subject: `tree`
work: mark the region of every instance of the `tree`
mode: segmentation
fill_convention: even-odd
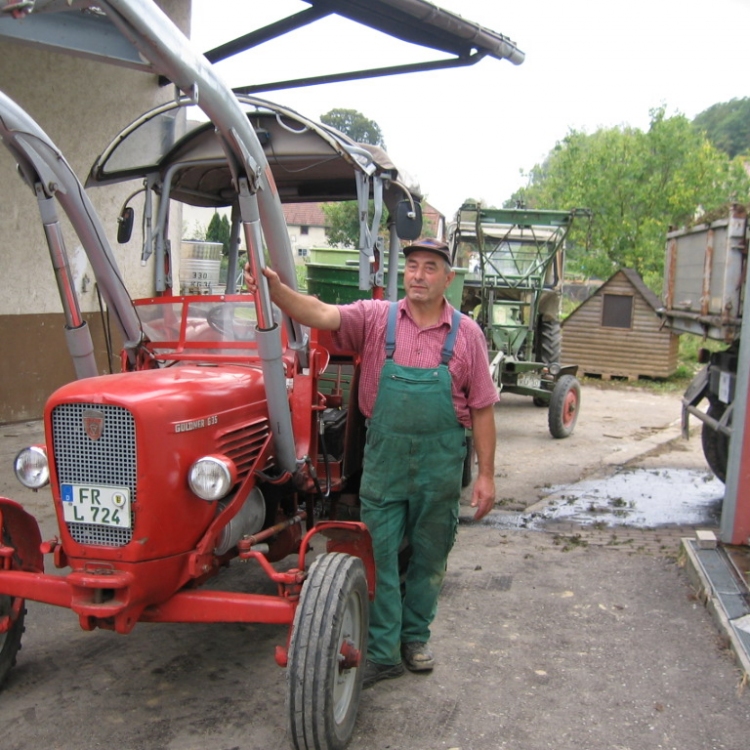
[[[335,108],[320,117],[321,122],[334,128],[347,135],[357,142],[380,146],[385,148],[381,130],[376,122],[367,118],[357,110],[340,108]]]
[[[218,242],[222,244],[222,255],[227,256],[229,252],[231,235],[231,227],[226,214],[221,215],[215,211],[210,221],[206,233],[206,240],[212,242]]]
[[[563,209],[577,207],[587,207],[594,213],[590,228],[581,223],[571,232],[568,255],[571,267],[588,276],[607,278],[620,267],[634,267],[651,287],[660,291],[663,269],[665,236],[669,226],[688,225],[698,211],[715,209],[731,200],[747,201],[750,194],[750,181],[741,164],[719,151],[682,115],[666,117],[664,108],[651,111],[651,122],[647,132],[631,127],[600,129],[591,135],[573,130],[530,172],[528,185],[515,193],[512,200],[522,200],[530,207]]]
[[[717,148],[725,152],[732,158],[744,154],[750,153],[750,98],[743,98],[715,104],[697,115],[693,120],[693,124],[704,132],[709,141]]]
[[[327,203],[322,205],[322,209],[326,217],[326,233],[328,242],[331,246],[346,247],[358,247],[360,234],[358,206],[356,201],[342,201],[344,202]]]

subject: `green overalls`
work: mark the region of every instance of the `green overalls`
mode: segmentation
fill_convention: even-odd
[[[386,334],[386,360],[382,370],[373,414],[368,426],[360,493],[361,517],[372,535],[377,573],[376,597],[371,606],[368,659],[379,664],[395,664],[401,661],[401,644],[414,641],[427,642],[430,636],[430,625],[436,613],[438,596],[446,570],[447,558],[456,537],[463,462],[465,453],[465,430],[456,418],[451,391],[451,376],[448,368],[460,322],[460,312],[455,310],[438,367],[418,368],[397,365],[394,361],[397,304],[391,303]],[[405,535],[412,548],[402,600],[399,576],[398,550]]]

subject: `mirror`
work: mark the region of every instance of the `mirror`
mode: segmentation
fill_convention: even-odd
[[[407,200],[397,202],[395,222],[397,235],[400,239],[412,241],[420,237],[422,230],[422,212],[421,205],[415,201],[413,205]]]
[[[126,243],[131,239],[135,213],[134,208],[126,206],[123,209],[118,219],[117,241],[120,245]]]

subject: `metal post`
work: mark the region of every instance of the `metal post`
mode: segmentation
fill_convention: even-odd
[[[40,212],[66,322],[66,339],[69,351],[73,361],[77,379],[81,379],[98,375],[93,343],[88,325],[81,314],[65,248],[63,235],[55,205],[55,199],[45,195],[41,186],[37,184],[35,188]]]
[[[750,387],[750,296],[746,293],[744,297],[742,315],[745,324],[741,326],[737,376],[733,406],[732,438],[729,443],[729,450],[725,491],[721,517],[720,538],[725,543],[744,545],[750,544],[750,421],[748,391]],[[733,229],[733,221],[728,228],[729,242],[748,242],[743,222],[742,236],[735,236]]]
[[[400,241],[396,232],[395,222],[392,221],[389,228],[388,273],[387,298],[390,301],[397,301],[398,297],[399,256],[400,248]]]
[[[282,355],[281,330],[274,320],[272,304],[267,280],[262,271],[265,266],[263,251],[261,227],[257,195],[250,193],[246,177],[239,180],[239,206],[250,265],[258,286],[255,304],[257,321],[256,338],[264,379],[264,386],[268,403],[269,415],[278,464],[283,469],[293,473],[297,470],[296,452]]]

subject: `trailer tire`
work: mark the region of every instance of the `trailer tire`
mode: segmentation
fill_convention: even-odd
[[[26,611],[24,604],[24,600],[5,595],[0,595],[0,619],[10,615],[14,609],[18,612],[17,618],[5,632],[0,633],[0,688],[2,687],[11,669],[16,664],[16,656],[21,647],[21,639],[25,628],[24,623]],[[6,531],[3,535],[3,543],[8,546],[13,546],[12,541]],[[20,566],[14,557],[12,566],[15,570]]]
[[[713,428],[705,422],[702,424],[701,439],[703,452],[710,469],[720,481],[725,483],[728,460],[729,446],[729,437]],[[723,415],[726,408],[723,403],[716,401],[710,404],[706,414],[718,421]]]
[[[324,748],[328,750],[343,750],[350,740],[356,719],[365,667],[369,613],[367,582],[363,563],[359,558],[341,553],[327,553],[316,559],[303,586],[293,625],[287,669],[287,703],[290,739],[297,750]],[[340,664],[345,657],[343,650],[359,656],[355,666],[341,668]]]
[[[572,433],[576,423],[580,407],[581,395],[580,383],[573,375],[564,375],[555,384],[550,400],[548,415],[548,426],[552,437],[559,439],[566,438]]]

